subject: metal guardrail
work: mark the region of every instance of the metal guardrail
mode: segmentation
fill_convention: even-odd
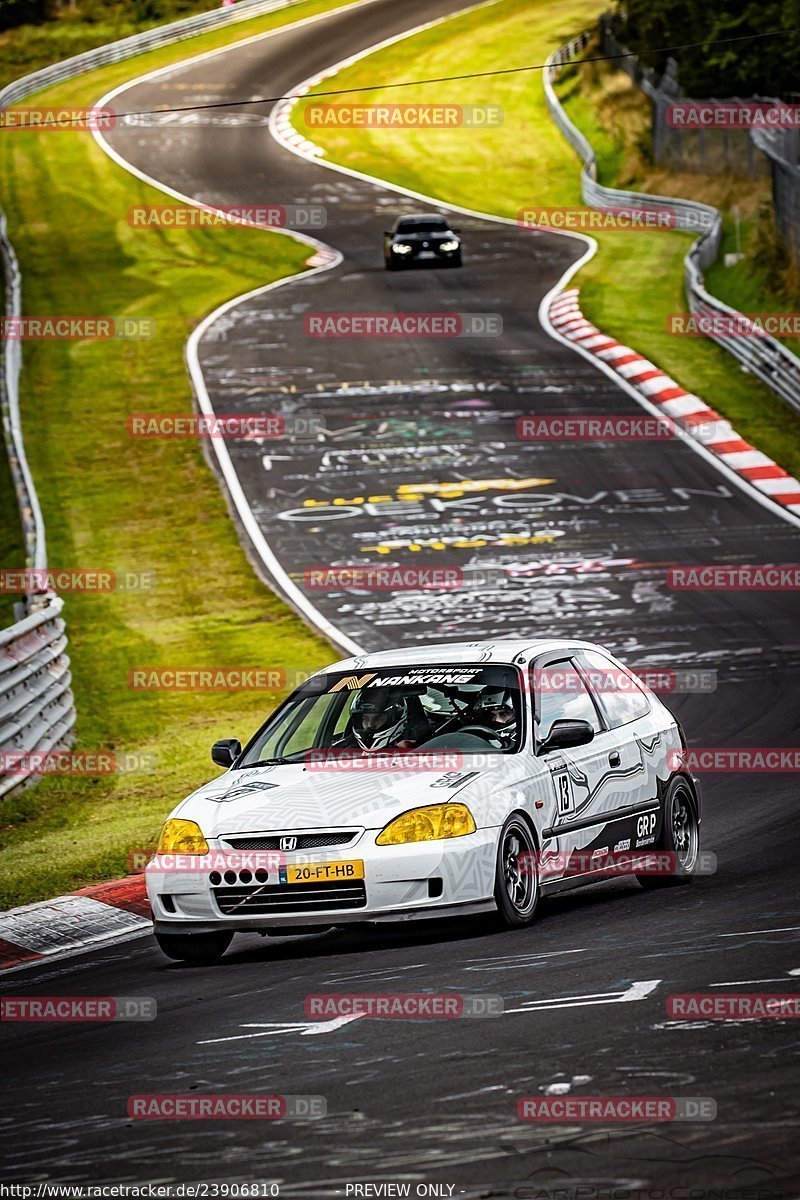
[[[25,452],[19,407],[19,381],[22,359],[20,342],[11,340],[4,343],[2,377],[0,381],[0,407],[11,472],[18,501],[28,564],[36,568],[44,568],[46,564],[46,544],[43,518]],[[8,317],[20,316],[21,311],[21,274],[16,256],[7,235],[6,216],[0,211],[0,255],[2,259],[5,284],[5,310]]]
[[[592,37],[592,33],[584,32],[552,53],[547,59],[543,79],[547,106],[561,132],[582,160],[581,181],[582,198],[589,207],[600,209],[638,209],[650,211],[669,209],[677,229],[700,233],[685,257],[685,286],[690,311],[701,316],[733,318],[739,327],[746,327],[748,323],[742,315],[715,297],[705,288],[703,273],[717,258],[722,238],[722,214],[712,206],[683,199],[611,188],[598,184],[595,152],[587,139],[568,117],[553,87],[554,80],[565,63],[573,61]],[[713,339],[739,361],[745,369],[757,377],[794,408],[800,411],[800,359],[775,339],[766,335],[728,336],[714,333]]]
[[[32,782],[37,777],[30,774],[30,766],[10,766],[5,755],[41,753],[72,742],[76,715],[72,693],[61,599],[47,591],[27,594],[23,606],[29,614],[0,633],[0,755],[0,799]],[[20,342],[11,340],[4,343],[3,370],[0,379],[0,407],[4,434],[22,525],[27,565],[37,569],[46,569],[47,555],[43,517],[25,452],[19,408]],[[8,317],[21,315],[21,277],[18,262],[8,238],[5,217],[0,211],[0,244],[5,280],[5,306]]]
[[[61,614],[63,599],[52,595],[45,607],[0,633],[0,752],[4,757],[0,767],[0,799],[37,778],[29,762],[17,769],[5,756],[40,754],[68,744],[72,739],[76,716],[72,694],[65,628]]]
[[[69,745],[74,737],[76,715],[72,693],[62,599],[50,591],[30,591],[21,607],[28,612],[20,621],[0,633],[0,755],[38,754]],[[242,0],[235,6],[200,14],[99,47],[24,76],[0,90],[0,108],[7,107],[52,85],[155,48],[297,4],[302,0]],[[19,402],[19,384],[22,362],[20,341],[5,341],[0,389],[0,408],[4,435],[21,518],[27,566],[42,570],[48,567],[44,521],[25,452]],[[4,269],[6,314],[11,317],[22,316],[22,280],[19,265],[7,232],[6,218],[0,208],[0,254]],[[28,766],[12,765],[16,760],[0,759],[0,799],[35,780]]]

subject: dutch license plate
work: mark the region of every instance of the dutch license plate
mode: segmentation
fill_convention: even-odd
[[[289,884],[302,883],[310,883],[324,881],[343,881],[364,879],[364,860],[353,860],[355,861],[301,864],[288,865],[280,869],[281,881]]]

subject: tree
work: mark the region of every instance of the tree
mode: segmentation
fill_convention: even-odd
[[[619,37],[645,64],[663,73],[668,55],[678,61],[678,79],[684,94],[696,98],[764,95],[787,98],[800,89],[800,0],[718,0],[713,4],[698,0],[619,0],[614,23]],[[714,44],[728,38],[741,38],[745,40]],[[688,46],[670,51],[658,48],[671,46]],[[779,30],[778,36],[756,36]]]
[[[0,0],[0,29],[6,29],[29,23],[38,24],[47,19],[47,0]]]

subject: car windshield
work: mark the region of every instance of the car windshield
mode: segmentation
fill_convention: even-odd
[[[410,219],[403,219],[398,222],[396,229],[397,233],[427,233],[444,232],[448,230],[447,222],[441,218],[437,218],[419,219],[414,218]]]
[[[509,665],[448,664],[444,666],[359,668],[355,673],[338,672],[315,677],[298,689],[255,737],[238,766],[244,767],[266,762],[298,762],[317,751],[363,755],[394,751],[412,752],[447,748],[469,754],[518,752],[521,742],[522,712],[519,672]]]

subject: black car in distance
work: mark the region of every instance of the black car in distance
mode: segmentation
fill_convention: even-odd
[[[437,214],[422,213],[398,217],[392,229],[385,232],[384,255],[386,269],[395,270],[410,266],[443,266],[460,267],[462,263],[462,244],[459,230],[450,226],[446,218]]]

